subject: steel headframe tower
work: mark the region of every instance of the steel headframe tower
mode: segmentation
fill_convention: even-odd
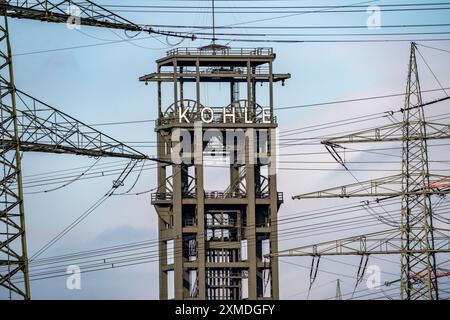
[[[392,254],[401,256],[400,285],[401,289],[400,298],[409,300],[428,299],[438,299],[438,289],[435,254],[450,252],[448,230],[434,227],[430,196],[435,195],[443,196],[450,193],[449,177],[429,173],[427,141],[437,139],[450,139],[450,125],[426,121],[423,107],[450,99],[448,97],[424,104],[422,101],[416,57],[416,44],[412,43],[411,48],[405,104],[403,110],[403,121],[377,128],[328,139],[322,142],[338,163],[348,170],[338,151],[342,144],[357,143],[388,142],[402,142],[402,170],[401,174],[329,189],[296,196],[292,199],[371,197],[374,201],[365,201],[361,206],[367,208],[372,203],[379,203],[397,197],[401,197],[401,220],[398,224],[398,228],[281,251],[274,256],[311,256],[315,260],[326,255],[361,255],[361,263],[357,281],[361,281],[369,256]],[[387,222],[381,215],[379,221]]]
[[[252,162],[253,151],[272,158],[276,157],[275,139],[276,119],[273,113],[273,84],[290,78],[290,74],[273,74],[272,68],[275,55],[271,49],[235,49],[215,44],[197,49],[176,49],[168,52],[166,57],[157,60],[157,72],[141,77],[141,81],[158,83],[158,120],[156,126],[158,146],[158,160],[170,160],[180,152],[180,143],[184,148],[192,146],[193,153],[184,153],[184,162],[172,165],[160,164],[158,170],[158,192],[151,197],[159,218],[160,299],[169,299],[168,280],[174,275],[174,299],[278,299],[278,259],[264,259],[265,254],[277,251],[277,212],[283,200],[282,193],[277,193],[275,161]],[[212,134],[216,140],[215,152],[229,158],[226,166],[229,170],[229,186],[225,190],[215,191],[205,190],[205,161],[209,144],[207,136]],[[207,83],[228,84],[230,89],[230,98],[216,97],[214,106],[206,107],[201,93]],[[257,100],[256,87],[260,83],[269,85],[265,112]],[[167,105],[163,106],[162,84],[170,86],[171,97]],[[254,148],[252,136],[258,131],[258,151]],[[239,99],[239,85],[246,89],[246,98]],[[244,150],[241,163],[234,155]],[[245,141],[242,147],[237,141]],[[226,101],[222,108],[220,100]],[[228,138],[231,131],[233,138]]]

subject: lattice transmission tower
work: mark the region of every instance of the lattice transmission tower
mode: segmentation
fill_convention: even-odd
[[[347,168],[338,151],[344,143],[401,142],[401,173],[396,175],[320,191],[296,196],[292,199],[371,197],[376,200],[365,203],[375,202],[380,203],[386,199],[401,198],[400,220],[395,228],[379,232],[352,237],[281,251],[274,255],[279,256],[310,256],[317,261],[321,256],[340,255],[361,255],[361,272],[358,277],[359,282],[362,278],[369,255],[380,255],[393,254],[400,255],[400,298],[409,300],[426,299],[432,300],[439,299],[438,276],[436,269],[436,254],[450,252],[448,230],[433,226],[433,209],[431,203],[431,196],[436,195],[444,196],[450,192],[450,177],[430,173],[427,144],[429,140],[450,138],[450,125],[426,121],[423,107],[447,100],[448,97],[423,104],[416,58],[417,45],[412,42],[411,47],[405,102],[402,121],[376,128],[362,131],[343,136],[330,138],[322,142],[337,162]]]

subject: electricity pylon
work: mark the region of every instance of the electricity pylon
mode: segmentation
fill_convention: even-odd
[[[431,139],[450,139],[450,125],[425,121],[424,106],[446,100],[447,98],[425,104],[422,101],[418,69],[416,59],[416,44],[412,42],[411,47],[405,105],[403,112],[403,121],[374,129],[366,130],[343,136],[328,139],[322,142],[335,159],[346,168],[345,163],[337,151],[342,144],[397,141],[402,143],[402,170],[401,174],[296,196],[292,199],[370,197],[377,198],[376,202],[397,197],[401,197],[401,218],[396,228],[389,230],[281,251],[273,255],[280,256],[311,256],[315,259],[324,255],[361,255],[361,267],[371,254],[397,254],[401,256],[400,285],[400,293],[401,299],[413,300],[420,299],[439,299],[435,254],[450,252],[448,230],[434,227],[432,207],[430,199],[432,195],[445,195],[450,193],[449,177],[430,174],[428,164],[428,156],[427,141]],[[361,279],[365,268],[362,267],[362,273],[357,276]]]
[[[117,157],[130,159],[134,161],[151,160],[145,155],[117,141],[26,94],[17,90],[14,80],[12,53],[7,17],[57,23],[67,23],[132,31],[162,34],[169,36],[179,36],[174,33],[157,31],[149,27],[142,27],[90,1],[47,1],[38,0],[34,1],[22,0],[10,1],[0,0],[0,97],[1,139],[2,149],[0,155],[1,164],[3,168],[0,180],[0,287],[5,287],[10,293],[26,299],[30,298],[24,205],[21,164],[22,152],[28,151],[75,154],[96,157]],[[25,107],[22,111],[17,108],[19,94]],[[119,179],[127,176],[134,166],[128,166]],[[78,10],[76,18],[72,14],[69,6],[75,6]],[[116,181],[114,185],[119,186],[121,181]],[[18,280],[13,283],[12,276]]]
[[[0,286],[9,290],[11,296],[20,296],[26,299],[30,298],[25,220],[24,200],[21,169],[22,152],[39,152],[80,155],[98,158],[103,157],[110,157],[130,159],[133,163],[127,166],[114,183],[114,188],[118,188],[133,169],[138,161],[147,160],[152,160],[147,156],[46,104],[15,88],[0,96],[0,103],[2,115],[1,158],[4,169],[0,184],[0,196],[2,208],[0,214]],[[3,82],[1,86],[2,93],[9,87]]]

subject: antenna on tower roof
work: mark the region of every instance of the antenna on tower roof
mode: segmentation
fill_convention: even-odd
[[[212,44],[214,45],[216,40],[215,23],[215,0],[212,0],[212,23],[213,33]]]
[[[229,47],[225,45],[216,44],[217,39],[216,37],[216,33],[215,14],[215,0],[212,0],[212,32],[213,30],[212,40],[211,44],[201,47],[200,50],[209,50],[214,52],[215,53],[220,50],[224,50],[229,49]]]

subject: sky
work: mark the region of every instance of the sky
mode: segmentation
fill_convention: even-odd
[[[65,25],[10,19],[10,29],[14,60],[14,69],[17,88],[88,124],[96,124],[156,119],[156,87],[138,82],[139,76],[156,71],[155,60],[164,56],[179,40],[138,34],[135,41],[116,42],[131,36],[120,31],[82,26],[80,30],[71,30]],[[275,87],[275,106],[279,108],[366,97],[403,93],[405,89],[409,57],[410,42],[355,42],[251,43],[218,41],[235,47],[272,46],[277,54],[275,72],[292,74],[292,79]],[[25,198],[28,250],[31,256],[100,198],[111,187],[114,176],[79,181],[53,192],[35,193],[51,188],[36,182],[56,170],[66,170],[91,165],[95,160],[78,156],[26,153],[23,158],[24,182],[34,186],[25,188]],[[116,196],[110,198],[68,234],[43,254],[40,258],[141,241],[157,239],[157,218],[148,194],[138,196]],[[296,156],[288,154],[324,152],[324,148],[317,143],[313,145],[281,146],[282,160],[296,162],[280,164],[282,168],[296,168],[296,170],[279,170],[278,179],[279,191],[284,192],[285,201],[279,212],[280,218],[307,214],[321,208],[351,203],[353,200],[290,200],[293,195],[356,182],[355,178],[332,161],[326,153]],[[152,263],[82,274],[82,290],[66,290],[66,277],[32,281],[32,299],[158,299],[158,263]],[[280,109],[277,113],[280,132],[381,112],[400,109],[403,105],[403,96],[358,102],[335,104],[304,108]],[[237,24],[241,26],[365,26],[370,14],[364,11],[351,13],[305,13],[282,18],[282,13],[253,14],[231,9],[234,13],[218,13],[215,20],[218,26]],[[410,24],[448,24],[450,10],[388,12],[381,10],[381,28],[376,30],[320,29],[281,30],[226,29],[222,32],[257,33],[261,32],[324,33],[372,33],[385,40],[383,33],[402,32],[450,32],[450,27],[390,28],[384,26]],[[334,298],[337,278],[341,280],[342,292],[348,296],[354,289],[359,258],[335,258],[323,260],[309,299]],[[313,218],[279,227],[306,230],[301,237],[280,236],[280,250],[388,228],[382,225],[364,228],[362,223],[357,230],[334,232],[333,227],[315,233],[307,231],[316,223],[329,222],[329,218]],[[280,286],[282,299],[306,299],[308,294],[310,258],[283,258],[280,262]],[[450,86],[450,64],[449,53],[419,46],[427,64],[418,59],[422,90],[439,88],[435,76],[445,88]],[[348,159],[357,162],[371,161],[376,163],[351,165],[359,181],[390,175],[400,168],[398,149],[387,155],[358,152],[347,154]],[[145,142],[155,140],[154,124],[149,122],[135,124],[100,126],[95,128],[150,155],[155,155],[155,149]],[[120,12],[124,17],[141,24],[211,25],[211,17],[205,8],[196,13]],[[389,119],[380,117],[372,121],[352,123],[351,127],[338,127],[315,131],[307,130],[288,138],[299,139],[328,136],[341,132],[389,123]],[[319,6],[336,5],[336,1],[306,1],[252,1],[250,6]],[[381,267],[383,282],[398,278],[399,260],[396,256],[388,261],[375,259],[370,262]],[[425,39],[450,37],[441,35],[390,36],[390,39],[411,39],[428,46],[450,50],[450,41],[419,41]],[[132,192],[146,191],[156,186],[155,170],[144,170]],[[205,1],[147,1],[135,0],[134,5],[180,5],[207,6]],[[207,88],[202,93],[202,102],[213,106],[218,94],[228,95],[228,88]],[[448,160],[448,146],[436,146],[429,152],[433,158]],[[369,4],[375,5],[423,3],[415,0],[379,0]],[[428,117],[445,113],[449,106],[448,101],[426,111]],[[208,44],[210,40],[184,40],[178,47],[197,47]],[[346,39],[365,38],[356,36],[304,36],[299,39]],[[115,159],[104,159],[98,164],[118,168],[126,162]],[[219,5],[233,8],[249,4],[238,1],[218,1]],[[424,94],[424,102],[446,95],[442,90]],[[122,5],[124,1],[102,0],[97,4]],[[137,172],[126,182],[125,191],[139,177]],[[362,211],[349,213],[342,217],[352,220],[358,217]],[[386,297],[398,295],[398,290],[388,287]],[[349,5],[358,2],[338,0],[338,4]],[[446,171],[444,165],[431,168]],[[272,18],[266,21],[250,22],[262,18]],[[357,171],[367,168],[379,171]],[[277,35],[277,39],[293,39]],[[220,181],[213,176],[210,181]]]

